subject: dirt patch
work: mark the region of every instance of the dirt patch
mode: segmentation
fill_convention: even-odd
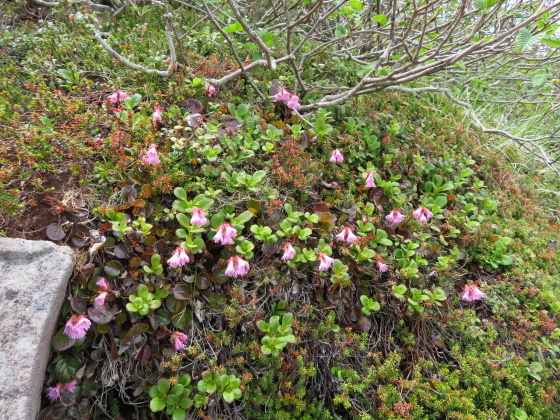
[[[77,235],[85,238],[88,234],[88,229],[83,223],[89,214],[85,201],[81,197],[84,188],[79,185],[78,179],[67,173],[46,172],[41,174],[41,192],[33,191],[33,186],[27,185],[21,195],[21,202],[26,206],[18,215],[7,218],[5,225],[2,229],[7,237],[34,240],[50,240],[46,233],[49,225],[56,224],[62,228],[66,235],[62,240],[52,242],[62,245],[76,246],[73,240],[69,240]]]

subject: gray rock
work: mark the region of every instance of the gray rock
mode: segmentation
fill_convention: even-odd
[[[0,415],[0,419],[32,420],[36,418],[39,410],[44,376],[51,349],[51,341],[54,334],[61,306],[65,296],[66,288],[74,267],[75,257],[71,249],[67,247],[61,247],[46,241],[31,241],[20,239],[0,238]]]

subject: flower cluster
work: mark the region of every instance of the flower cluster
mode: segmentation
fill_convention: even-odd
[[[53,401],[59,398],[62,390],[66,390],[70,392],[70,393],[74,393],[76,388],[77,382],[75,380],[65,384],[58,383],[56,386],[47,388],[47,397],[52,401]]]
[[[172,342],[173,340],[174,349],[177,351],[184,349],[186,346],[185,342],[188,338],[188,336],[182,332],[176,331],[171,335]]]
[[[91,321],[87,317],[86,315],[72,315],[65,325],[64,334],[70,338],[76,340],[83,338],[86,334],[91,325]]]
[[[299,98],[296,94],[291,94],[287,89],[281,88],[274,96],[275,100],[284,102],[288,108],[295,110],[299,109],[302,106],[299,102]]]
[[[112,94],[108,96],[109,101],[114,104],[117,104],[122,101],[126,99],[128,96],[126,93],[120,90],[115,90]]]

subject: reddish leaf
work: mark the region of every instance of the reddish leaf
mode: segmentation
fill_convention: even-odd
[[[387,227],[383,227],[383,230],[387,233],[389,237],[395,235],[395,230],[392,228],[388,226]]]
[[[324,213],[328,212],[330,208],[327,203],[323,202],[318,202],[313,204],[313,210],[316,212]]]
[[[264,243],[262,247],[262,251],[265,256],[269,257],[276,253],[279,248],[279,246],[278,242],[274,242],[276,243]]]
[[[128,247],[124,244],[120,244],[116,246],[115,246],[113,250],[113,252],[117,258],[121,259],[125,259],[129,258],[129,254]]]
[[[385,196],[384,195],[384,190],[383,188],[378,186],[370,190],[369,199],[378,205],[381,204],[382,201]]]
[[[408,240],[412,239],[412,233],[405,229],[397,228],[395,233],[398,235],[402,236],[404,239]]]
[[[72,234],[70,237],[72,244],[77,247],[82,247],[86,245],[87,243],[86,241],[81,235],[77,234]]]
[[[137,355],[136,358],[137,361],[143,363],[148,361],[151,357],[152,353],[151,349],[147,346],[143,346],[140,350]]]
[[[91,320],[99,324],[106,324],[113,320],[114,314],[112,309],[105,305],[100,307],[90,307],[88,310],[88,315]]]
[[[137,192],[133,185],[126,185],[128,186],[124,186],[121,190],[121,199],[125,202],[133,202],[134,200],[137,196]]]
[[[191,288],[192,287],[186,284],[178,284],[180,285],[176,285],[173,289],[173,296],[177,299],[181,300],[185,300],[191,297],[192,295],[190,291]]]
[[[59,241],[63,239],[66,235],[66,234],[62,228],[56,223],[52,223],[47,227],[46,232],[47,237],[52,241]]]
[[[371,320],[367,317],[362,316],[359,321],[358,324],[359,328],[363,331],[366,332],[370,331],[371,327]]]
[[[200,113],[202,111],[203,107],[202,103],[196,99],[191,98],[187,98],[189,99],[184,100],[182,104],[184,108],[185,108],[192,114]]]
[[[110,261],[104,266],[104,270],[107,275],[114,277],[119,276],[124,269],[124,268],[120,262],[116,261],[112,260],[114,261]]]

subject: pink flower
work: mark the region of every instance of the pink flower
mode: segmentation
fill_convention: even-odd
[[[67,383],[61,386],[61,388],[66,390],[72,393],[74,393],[76,388],[77,382],[75,379],[74,381]]]
[[[209,84],[208,89],[208,95],[210,96],[214,96],[215,92],[216,92],[216,88],[211,84]]]
[[[386,216],[386,220],[390,222],[390,223],[397,224],[401,223],[405,218],[405,216],[398,210],[393,210]]]
[[[427,223],[428,220],[434,216],[434,214],[428,209],[425,207],[421,206],[412,213],[413,217],[417,218],[419,222],[419,223],[423,224]]]
[[[292,96],[292,95],[287,89],[283,88],[281,88],[274,96],[275,100],[278,101],[283,101],[285,102],[290,100]]]
[[[52,402],[60,397],[60,395],[62,384],[57,384],[56,386],[47,388],[47,396]]]
[[[152,121],[157,122],[162,121],[163,117],[162,116],[162,109],[158,103],[157,102],[154,108],[154,111],[152,115]]]
[[[293,259],[296,253],[292,243],[287,242],[283,245],[284,253],[281,259],[284,261]]]
[[[103,291],[94,299],[94,305],[95,307],[99,307],[104,306],[106,297],[107,297],[108,293],[109,292]]]
[[[208,220],[205,216],[202,210],[202,209],[199,208],[195,206],[192,212],[192,217],[190,221],[190,224],[194,226],[203,226],[207,224]]]
[[[106,279],[103,277],[102,277],[97,280],[96,285],[98,285],[102,290],[107,291],[108,289],[108,284],[106,283]]]
[[[65,326],[64,333],[70,338],[76,340],[83,338],[86,334],[91,325],[91,321],[87,317],[86,315],[73,315],[67,322]]]
[[[77,381],[73,381],[65,384],[58,383],[56,386],[47,388],[47,397],[52,401],[56,400],[56,399],[60,398],[61,390],[66,390],[70,392],[70,393],[74,393],[76,388]]]
[[[384,272],[388,270],[388,265],[380,261],[377,261],[378,269],[380,272]]]
[[[334,163],[335,162],[343,162],[344,160],[343,154],[342,154],[341,150],[337,148],[333,151],[329,161]]]
[[[464,293],[461,299],[465,301],[469,301],[470,302],[482,299],[485,295],[476,285],[472,284],[466,284],[464,287]]]
[[[242,276],[248,273],[250,267],[248,263],[240,256],[233,256],[228,259],[228,266],[225,271],[226,275],[235,277]]]
[[[287,107],[291,109],[296,110],[300,108],[301,106],[301,104],[299,102],[299,98],[298,96],[294,94],[293,96],[292,94],[289,100],[286,104]]]
[[[345,227],[336,237],[337,239],[341,241],[345,241],[351,244],[355,242],[357,240],[357,236],[353,234],[353,230],[349,227]]]
[[[325,271],[329,269],[332,265],[334,261],[334,259],[329,256],[325,253],[319,253],[319,258],[320,264],[318,270],[321,271]]]
[[[373,171],[369,171],[367,177],[365,181],[365,187],[368,188],[375,188],[376,186],[374,178],[374,173]]]
[[[234,244],[233,238],[235,238],[237,234],[236,230],[231,224],[227,223],[222,223],[218,228],[217,232],[213,239],[215,243],[220,243],[223,245]]]
[[[173,253],[172,255],[167,261],[170,267],[177,268],[175,267],[180,267],[190,262],[190,259],[184,248],[180,247],[178,247]]]
[[[122,101],[128,97],[128,95],[124,92],[120,90],[115,90],[113,94],[109,95],[108,98],[110,101],[110,102],[115,104],[121,101]]]
[[[188,339],[187,335],[181,332],[177,331],[175,331],[171,336],[174,346],[175,350],[178,351],[183,349],[187,346],[184,342]]]
[[[152,144],[149,148],[146,154],[143,158],[144,162],[148,164],[157,164],[161,163],[157,153],[156,146],[155,144]]]

